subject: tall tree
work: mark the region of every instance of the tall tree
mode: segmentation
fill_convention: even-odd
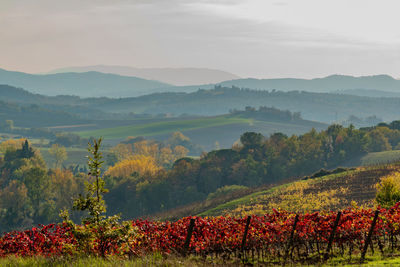
[[[50,178],[47,174],[46,170],[38,167],[34,167],[25,172],[23,178],[23,182],[27,189],[27,193],[33,212],[33,218],[34,222],[47,222],[51,217],[55,215],[54,204],[52,198],[53,193],[52,186]]]
[[[55,169],[60,168],[63,162],[67,159],[67,155],[66,148],[57,144],[53,144],[51,148],[49,150],[49,154],[53,156],[55,161]]]

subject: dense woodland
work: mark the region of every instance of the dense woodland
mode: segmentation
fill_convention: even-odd
[[[106,157],[107,165],[104,177],[109,193],[105,195],[110,215],[121,212],[125,218],[133,218],[171,209],[205,199],[216,192],[227,190],[233,185],[251,187],[279,182],[284,179],[288,179],[310,174],[322,168],[331,169],[368,152],[391,150],[400,148],[400,129],[398,120],[388,124],[381,124],[375,127],[357,129],[353,126],[347,127],[332,124],[327,130],[319,132],[312,130],[306,134],[289,136],[279,133],[266,137],[254,132],[244,133],[232,148],[212,151],[204,154],[198,159],[186,157],[191,145],[187,137],[179,133],[174,134],[167,143],[163,143],[133,138],[111,149]],[[0,163],[1,183],[0,200],[1,231],[27,227],[33,224],[57,221],[59,209],[71,206],[72,198],[82,192],[88,176],[82,169],[64,169],[61,164],[47,167],[38,150],[35,150],[26,140],[10,140],[0,144],[1,159]],[[53,153],[62,160],[62,153],[55,147]],[[78,219],[77,215],[72,214],[72,219]]]

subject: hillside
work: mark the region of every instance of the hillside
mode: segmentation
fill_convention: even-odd
[[[375,97],[400,97],[400,91],[398,92],[391,92],[379,90],[369,89],[345,89],[347,90],[342,90],[332,91],[331,93],[345,94],[352,95],[360,96]]]
[[[98,136],[102,136],[110,142],[113,140],[120,141],[129,136],[142,136],[151,137],[157,139],[166,139],[173,132],[179,131],[190,138],[194,143],[202,145],[207,150],[215,149],[215,143],[218,142],[219,146],[226,148],[231,147],[234,142],[238,140],[239,136],[244,132],[248,131],[259,132],[266,136],[270,135],[277,132],[281,132],[289,135],[294,134],[301,134],[306,132],[313,128],[320,130],[324,129],[328,126],[325,124],[301,119],[290,121],[282,119],[264,118],[256,117],[256,115],[248,116],[241,114],[230,114],[226,115],[211,117],[187,118],[179,119],[165,119],[161,121],[149,122],[145,121],[141,122],[136,120],[132,125],[77,132],[76,133],[83,137]]]
[[[219,83],[223,86],[235,86],[245,88],[268,90],[272,90],[291,91],[295,90],[313,92],[328,92],[340,90],[357,89],[377,90],[391,92],[400,93],[400,80],[394,79],[393,77],[386,75],[364,76],[358,77],[342,75],[332,75],[324,78],[306,79],[283,78],[279,79],[255,79],[251,78],[245,79],[240,79]]]
[[[138,68],[123,66],[94,65],[96,66],[69,67],[49,71],[50,74],[72,72],[87,72],[92,71],[116,74],[124,76],[132,76],[151,80],[155,80],[174,85],[180,86],[184,86],[200,84],[212,84],[230,80],[239,79],[238,76],[228,72],[214,69],[196,68]]]
[[[249,194],[216,206],[216,207],[200,212],[199,216],[208,216],[229,215],[241,217],[252,214],[258,215],[262,215],[269,212],[273,209],[281,209],[294,212],[308,212],[328,210],[340,210],[351,206],[355,204],[369,207],[374,205],[373,201],[375,197],[376,191],[375,185],[379,182],[381,178],[391,173],[400,171],[400,164],[393,164],[370,167],[360,167],[354,170],[349,170],[341,173],[328,175],[321,177],[287,183],[264,190]]]
[[[202,89],[189,93],[180,92],[168,93],[157,93],[142,96],[116,99],[108,98],[84,98],[68,96],[60,96],[52,97],[29,93],[25,90],[5,85],[0,85],[0,92],[3,101],[25,104],[37,104],[49,109],[58,110],[94,118],[114,118],[115,114],[128,114],[132,113],[153,115],[166,114],[178,116],[182,114],[192,115],[211,116],[225,114],[234,109],[243,109],[248,106],[254,107],[267,106],[294,112],[300,112],[304,119],[329,123],[347,120],[352,115],[364,119],[370,116],[374,116],[385,121],[397,120],[400,116],[400,98],[392,97],[372,97],[333,93],[316,93],[293,91],[289,92],[275,91],[261,91],[245,89],[221,87],[207,90]]]
[[[123,76],[114,74],[108,74],[97,72],[73,73],[45,74],[46,75],[30,74],[0,69],[0,84],[6,84],[18,87],[22,87],[31,92],[52,96],[59,95],[74,95],[84,97],[100,97],[104,96],[113,97],[120,97],[137,96],[160,91],[159,88],[168,87],[171,85],[161,82],[134,77]]]
[[[22,106],[10,103],[0,101],[0,129],[6,120],[13,120],[15,126],[20,127],[35,127],[33,128],[42,127],[53,126],[67,124],[75,124],[86,123],[86,120],[79,118],[79,117],[69,113],[61,111],[50,110],[36,105]]]
[[[360,157],[355,158],[344,164],[342,165],[345,166],[374,166],[383,164],[387,164],[395,162],[400,161],[400,150],[388,150],[390,151],[373,152],[367,153],[367,154]]]
[[[216,87],[215,89],[205,90],[200,90],[190,93],[164,93],[148,95],[135,98],[128,98],[103,101],[99,107],[110,112],[121,112],[125,113],[132,112],[154,114],[165,113],[178,114],[213,115],[224,114],[233,109],[243,109],[247,106],[255,107],[264,106],[274,107],[283,110],[287,109],[293,112],[301,112],[303,118],[318,121],[330,123],[334,121],[346,120],[351,114],[361,118],[374,115],[386,121],[397,120],[400,116],[400,98],[378,98],[339,94],[320,93],[316,93],[293,91],[289,92],[275,91],[261,91],[245,89],[222,87]]]
[[[22,87],[32,92],[48,95],[74,95],[84,97],[133,97],[152,93],[169,92],[192,92],[200,88],[211,89],[214,85],[226,87],[234,87],[262,90],[322,92],[326,93],[342,91],[349,91],[353,94],[384,97],[400,93],[400,81],[388,75],[381,75],[357,77],[341,75],[334,75],[322,78],[308,79],[283,78],[279,79],[256,79],[252,78],[240,79],[232,74],[217,70],[185,68],[177,69],[138,69],[126,67],[110,66],[89,66],[80,68],[68,68],[55,71],[51,74],[30,74],[0,69],[0,84],[7,84],[18,87]]]

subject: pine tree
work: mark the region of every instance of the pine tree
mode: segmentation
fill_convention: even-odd
[[[101,145],[102,140],[101,138],[97,140],[93,139],[93,144],[89,142],[88,147],[88,151],[90,154],[88,158],[88,163],[89,171],[88,175],[94,179],[92,183],[86,182],[86,196],[80,195],[74,202],[73,209],[83,211],[88,211],[90,216],[84,219],[84,223],[94,223],[98,224],[105,216],[103,215],[106,211],[106,206],[102,195],[109,191],[104,187],[105,183],[101,176],[101,166],[103,163],[102,158],[102,154],[99,150]]]

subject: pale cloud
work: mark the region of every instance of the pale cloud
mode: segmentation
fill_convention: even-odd
[[[268,77],[313,77],[339,73],[359,75],[386,73],[398,77],[400,66],[400,35],[398,29],[400,18],[397,14],[400,6],[398,1],[384,0],[294,0],[290,1],[264,0],[198,1],[192,0],[112,0],[78,0],[59,1],[49,0],[0,0],[0,67],[31,72],[39,72],[66,66],[102,64],[125,65],[140,67],[198,67],[219,68],[245,76]]]

